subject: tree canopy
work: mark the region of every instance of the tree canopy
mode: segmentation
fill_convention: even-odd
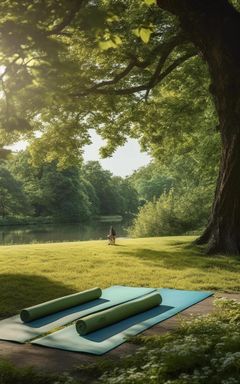
[[[158,152],[166,148],[165,141],[178,140],[184,132],[189,133],[194,125],[214,124],[213,109],[208,92],[208,77],[207,70],[196,50],[188,41],[180,29],[176,19],[160,9],[153,2],[109,1],[92,2],[80,1],[61,2],[55,1],[33,2],[28,1],[18,2],[6,1],[1,4],[2,15],[0,30],[2,37],[2,76],[1,129],[2,145],[23,137],[33,139],[33,131],[41,131],[41,137],[34,140],[34,144],[31,151],[36,162],[43,158],[47,161],[57,160],[61,166],[78,160],[83,145],[89,142],[88,129],[94,127],[107,143],[106,147],[102,149],[102,155],[111,155],[117,146],[123,144],[128,136],[140,138],[144,148]],[[189,112],[193,118],[190,124]],[[195,99],[194,105],[189,101]],[[150,93],[155,86],[155,91]]]
[[[31,158],[28,151],[23,151],[18,154],[13,155],[11,159],[3,161],[0,167],[0,215],[4,218],[13,218],[17,216],[24,219],[47,217],[56,221],[67,222],[84,222],[95,219],[99,216],[104,215],[121,215],[124,219],[128,219],[137,212],[139,203],[137,192],[128,180],[120,177],[113,176],[110,172],[103,169],[98,162],[89,162],[80,166],[74,165],[70,167],[62,169],[58,168],[56,162],[34,166],[31,163]]]
[[[110,156],[117,146],[123,144],[128,136],[139,138],[143,148],[148,150],[157,158],[165,161],[179,153],[190,153],[194,146],[201,147],[205,142],[209,156],[209,161],[221,154],[220,168],[211,216],[206,230],[199,241],[209,243],[209,251],[240,253],[240,183],[236,182],[240,161],[238,148],[240,143],[239,120],[240,85],[239,80],[240,57],[238,43],[240,36],[240,26],[239,1],[221,0],[157,0],[139,0],[134,2],[130,0],[70,1],[53,0],[35,1],[23,0],[22,2],[7,0],[0,3],[1,16],[0,29],[1,41],[0,45],[1,75],[0,121],[1,155],[8,156],[4,146],[21,138],[28,138],[32,143],[30,151],[34,163],[56,161],[60,169],[81,161],[82,147],[89,142],[89,128],[94,128],[106,141],[106,145],[102,150],[102,156]],[[208,152],[212,144],[214,151]]]

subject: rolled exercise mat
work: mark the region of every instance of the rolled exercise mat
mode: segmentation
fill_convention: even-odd
[[[76,321],[76,328],[77,332],[81,335],[85,335],[89,333],[113,324],[118,322],[127,318],[148,310],[159,305],[162,301],[162,296],[158,293],[153,293],[142,298],[123,304],[117,306],[113,308],[105,310],[101,312],[89,315],[81,319]]]
[[[52,314],[56,312],[70,308],[99,298],[102,294],[102,290],[99,288],[93,288],[88,290],[69,295],[49,301],[21,310],[20,317],[23,322],[29,322],[36,319]]]

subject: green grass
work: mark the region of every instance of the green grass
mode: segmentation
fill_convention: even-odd
[[[166,237],[164,238],[127,239],[119,239],[116,246],[108,246],[106,241],[96,241],[65,243],[57,243],[4,246],[0,246],[0,314],[2,318],[19,311],[22,307],[32,305],[56,297],[68,294],[95,286],[105,287],[118,284],[134,286],[165,287],[184,289],[205,289],[227,291],[240,291],[240,258],[229,256],[216,256],[212,257],[203,255],[202,250],[191,245],[192,237]]]

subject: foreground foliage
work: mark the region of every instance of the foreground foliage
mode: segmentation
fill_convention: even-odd
[[[75,381],[72,377],[67,374],[59,375],[56,374],[52,375],[45,373],[38,372],[31,368],[18,369],[14,365],[7,361],[0,361],[0,384],[41,384],[80,384],[80,381]]]
[[[234,300],[219,299],[215,301],[215,310],[212,314],[201,316],[192,320],[185,321],[177,331],[163,336],[143,337],[137,338],[141,343],[145,341],[145,346],[137,350],[136,354],[127,358],[123,358],[120,367],[116,367],[112,370],[105,372],[101,377],[99,381],[105,384],[118,384],[122,383],[129,384],[207,384],[238,384],[240,372],[240,336],[239,332],[240,322],[240,303]]]

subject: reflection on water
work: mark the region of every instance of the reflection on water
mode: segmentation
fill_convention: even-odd
[[[40,243],[51,242],[74,241],[94,240],[103,239],[107,239],[107,234],[108,234],[110,225],[112,224],[116,230],[118,237],[126,236],[125,224],[121,223],[95,222],[85,225],[76,223],[72,224],[43,224],[39,225],[17,226],[12,226],[0,227],[0,244],[15,244]]]

